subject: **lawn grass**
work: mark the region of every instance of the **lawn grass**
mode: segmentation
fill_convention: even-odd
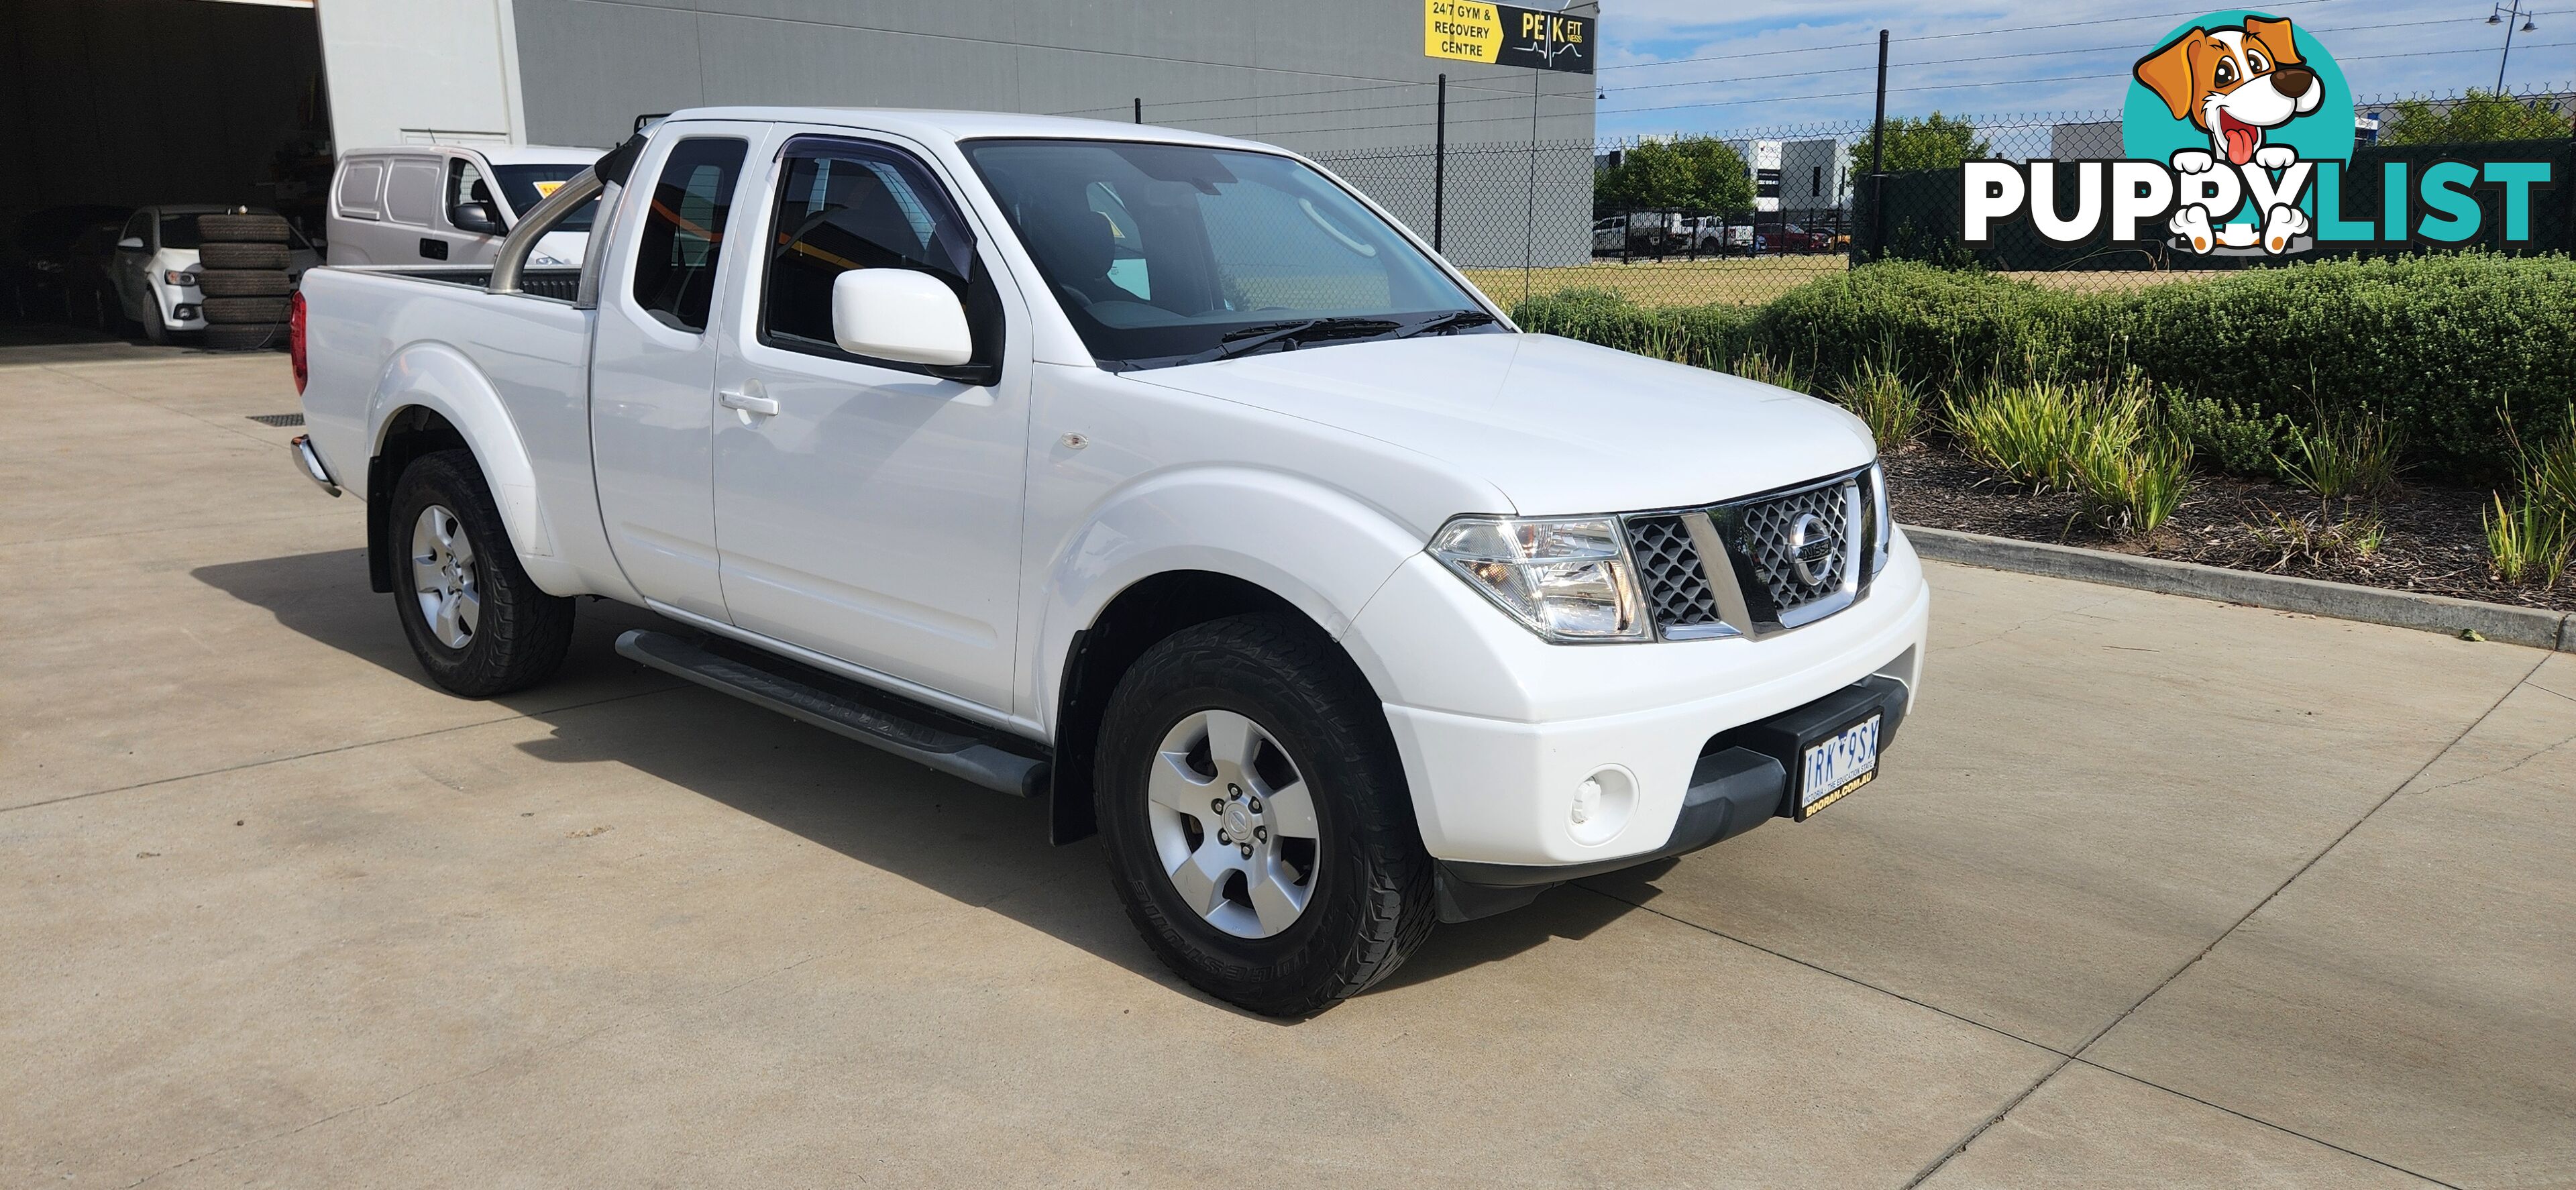
[[[1847,258],[1837,253],[1741,258],[1620,262],[1608,259],[1581,265],[1522,270],[1515,268],[1469,268],[1463,271],[1482,291],[1502,305],[1511,306],[1527,298],[1575,288],[1607,289],[1647,307],[1762,304],[1815,277],[1847,270]],[[2070,292],[2126,291],[2174,281],[2205,279],[2223,274],[2212,272],[2092,271],[2033,272],[1999,274]]]

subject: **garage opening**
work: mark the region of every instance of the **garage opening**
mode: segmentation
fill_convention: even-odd
[[[322,226],[321,203],[332,169],[332,137],[313,0],[12,0],[0,5],[0,124],[12,149],[10,168],[0,171],[0,345],[142,336],[136,293],[119,293],[117,250],[142,208],[169,207],[182,217],[160,220],[151,247],[197,236],[185,210],[249,206],[287,219],[295,259],[304,260]]]

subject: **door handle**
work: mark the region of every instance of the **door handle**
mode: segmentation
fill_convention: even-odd
[[[780,408],[776,399],[742,391],[720,390],[718,394],[719,403],[725,407],[751,414],[766,416],[776,415]]]

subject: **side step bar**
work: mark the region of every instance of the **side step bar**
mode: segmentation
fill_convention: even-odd
[[[713,652],[671,635],[644,630],[628,630],[617,639],[617,652],[635,661],[778,712],[986,788],[1022,797],[1036,797],[1047,791],[1049,762],[996,747],[983,740],[909,718]]]

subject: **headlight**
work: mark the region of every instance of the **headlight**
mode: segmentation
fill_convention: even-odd
[[[197,273],[175,270],[167,270],[164,275],[164,282],[173,286],[192,288],[196,286],[198,281]]]
[[[1445,525],[1429,544],[1429,552],[1539,636],[1554,642],[1644,641],[1652,634],[1616,517],[1544,519],[1460,517]]]

